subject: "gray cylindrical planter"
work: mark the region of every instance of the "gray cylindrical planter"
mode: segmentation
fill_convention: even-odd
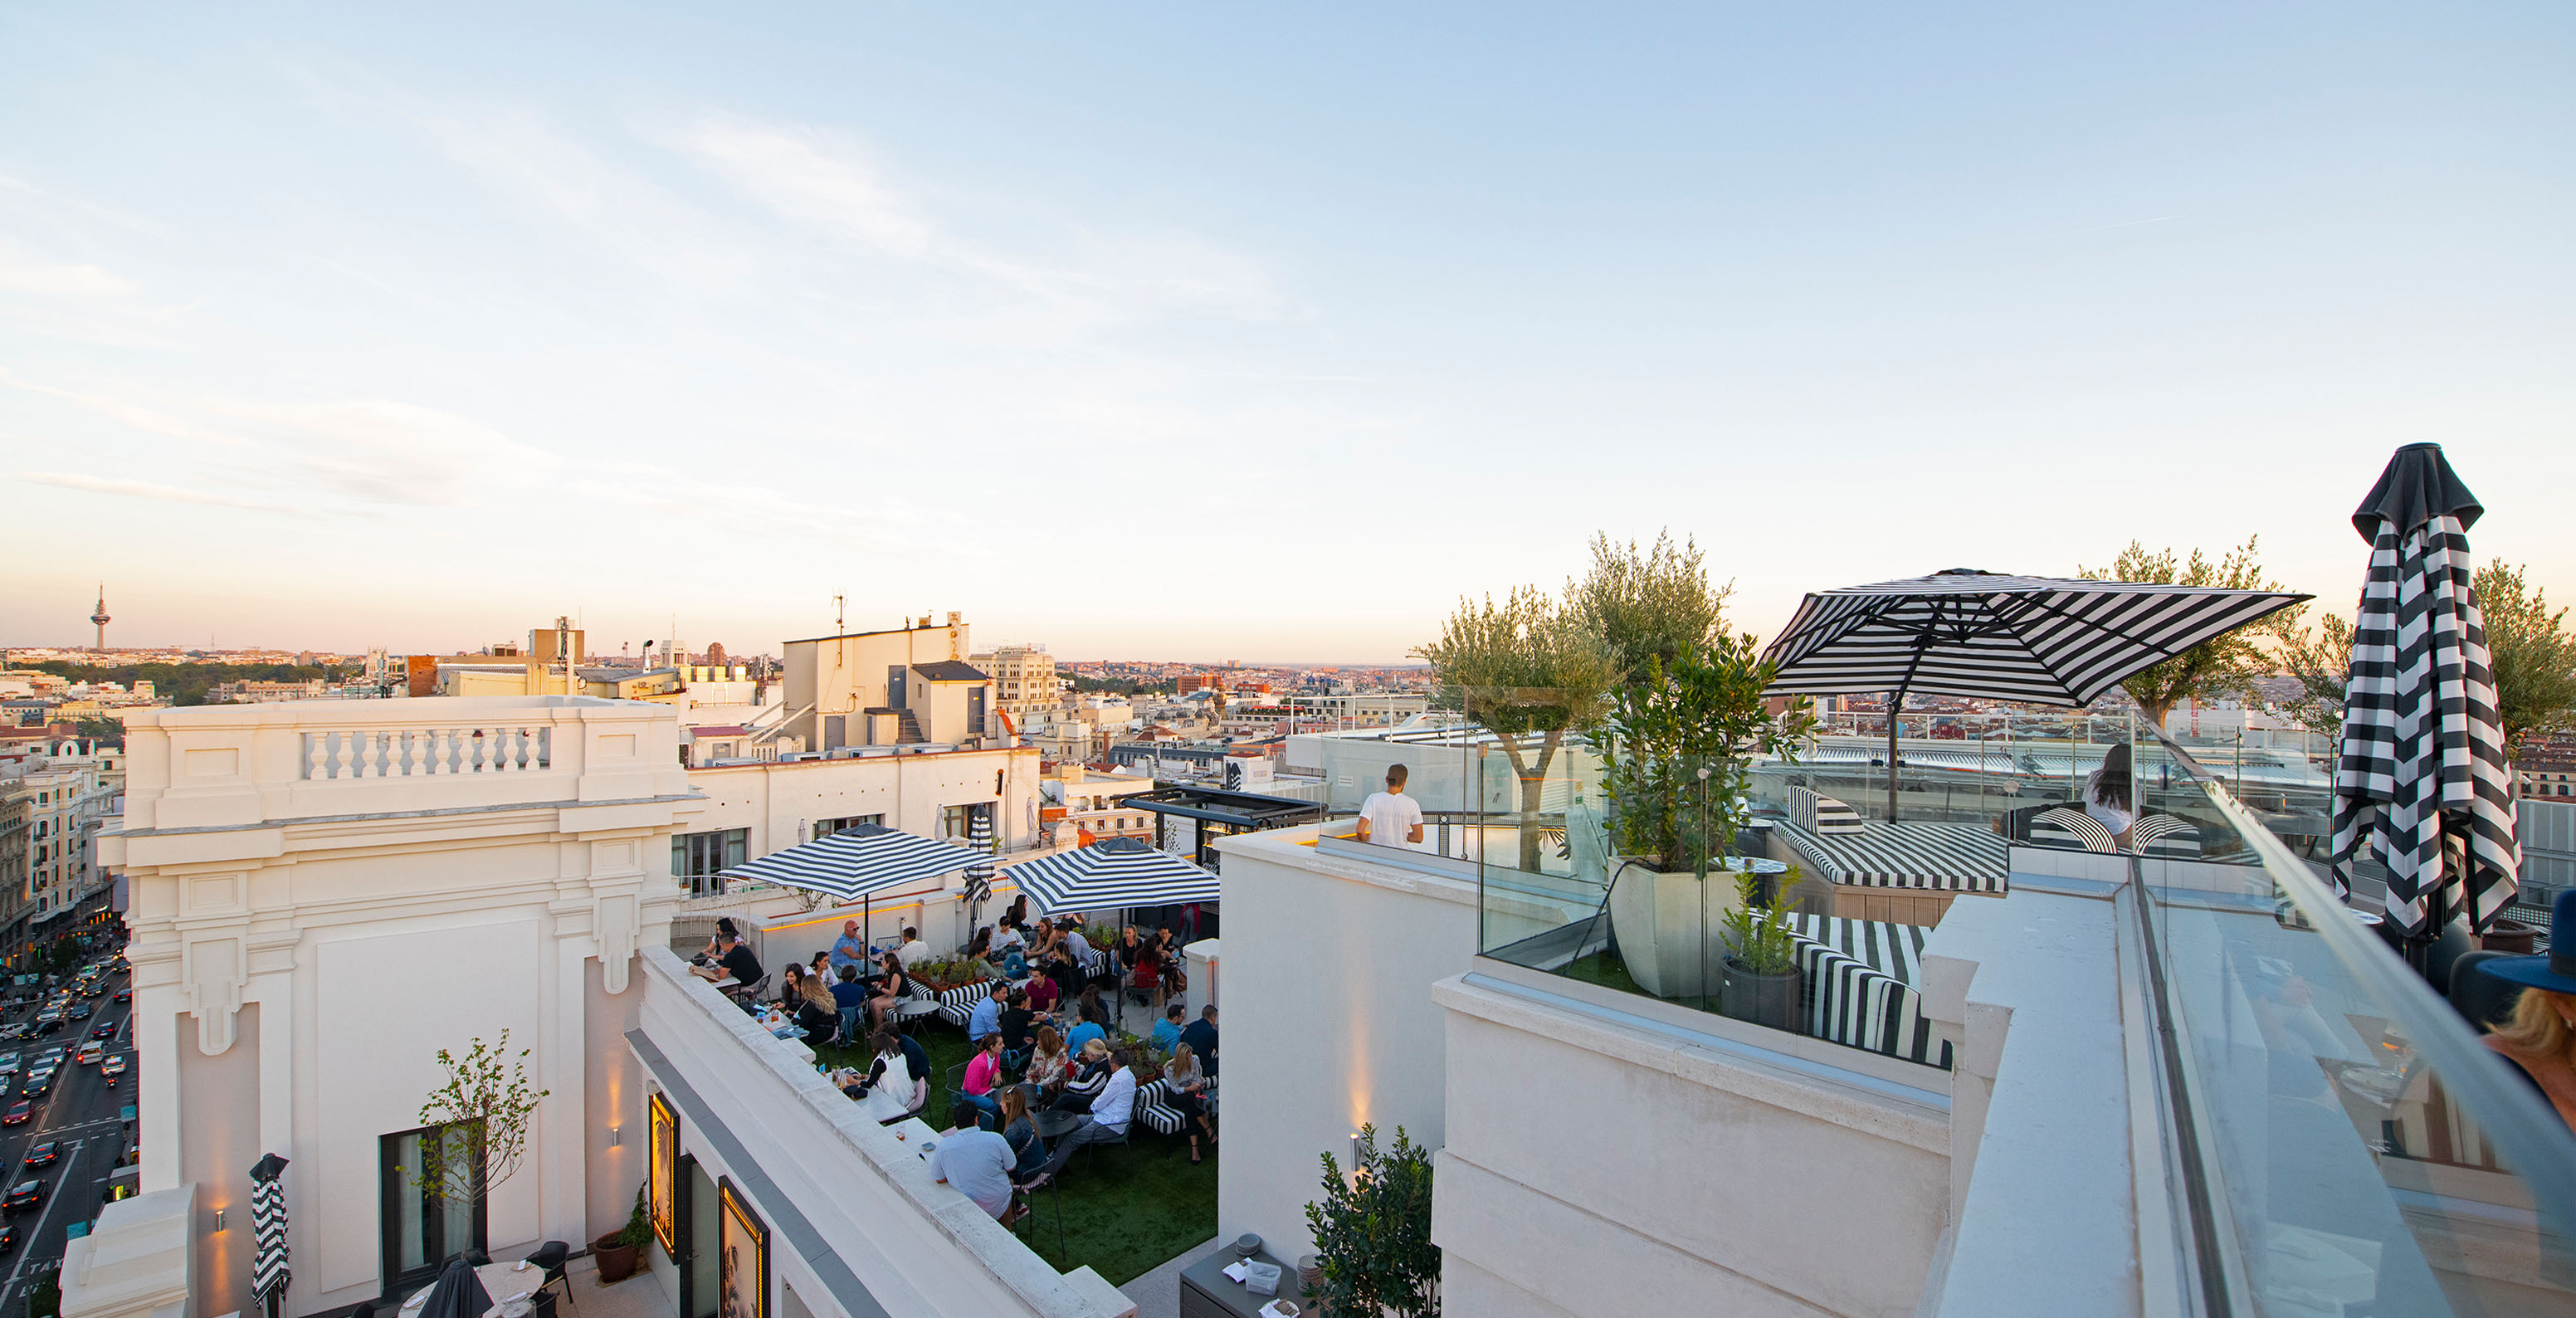
[[[1720,994],[1720,1011],[1724,1016],[1795,1033],[1800,996],[1800,972],[1794,967],[1779,975],[1756,975],[1746,970],[1731,956],[1724,961]]]

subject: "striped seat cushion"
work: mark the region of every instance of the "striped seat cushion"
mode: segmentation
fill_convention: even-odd
[[[1847,834],[1863,832],[1866,825],[1849,805],[1834,798],[1823,796],[1803,786],[1791,786],[1790,791],[1790,821],[1798,827],[1813,834]]]
[[[1945,1069],[1952,1068],[1952,1046],[1933,1037],[1918,988],[1922,948],[1930,930],[1921,926],[1803,914],[1792,916],[1792,933],[1797,942],[1808,1029],[1810,1035],[1894,1058]]]
[[[2081,810],[2062,807],[2043,812],[2033,818],[2030,830],[2031,840],[2038,845],[2071,846],[2091,852],[2109,853],[2118,851],[2113,832],[2104,824]]]
[[[2133,844],[2142,855],[2170,858],[2198,858],[2204,851],[2198,827],[2186,820],[2168,814],[2149,814],[2136,821],[2131,832]]]
[[[2007,842],[1990,830],[1976,825],[1931,823],[1875,823],[1856,834],[1822,836],[1791,825],[1776,834],[1796,849],[1816,876],[1840,885],[1996,893],[2006,892]]]
[[[1135,1118],[1159,1134],[1171,1135],[1182,1129],[1187,1117],[1172,1103],[1173,1091],[1169,1080],[1157,1079],[1138,1087],[1135,1098]]]
[[[991,994],[991,980],[984,980],[937,992],[923,990],[921,996],[939,1004],[937,1015],[941,1020],[962,1029],[966,1024],[976,1005]]]

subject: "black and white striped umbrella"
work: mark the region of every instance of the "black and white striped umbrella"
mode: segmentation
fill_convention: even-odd
[[[2386,916],[2410,940],[2424,941],[2464,913],[2483,932],[2515,896],[2520,863],[2515,807],[2482,611],[2471,588],[2474,566],[2465,533],[2483,511],[2433,443],[2401,447],[2354,518],[2355,528],[2373,544],[2369,572],[2356,618],[2336,778],[2334,873],[2348,892],[2356,864],[2373,858],[2388,868]]]
[[[990,885],[994,875],[992,803],[981,803],[971,807],[969,813],[968,850],[974,854],[966,868],[965,895],[970,903],[980,903],[990,898]]]
[[[1939,694],[2080,707],[2140,670],[2311,597],[2302,594],[2160,584],[2044,578],[1952,569],[1931,576],[1811,593],[1764,655],[1779,667],[1770,694],[1889,692],[1890,698],[1889,818],[1895,818],[1897,715],[1907,694]]]
[[[1108,838],[1089,846],[1014,865],[1010,874],[1040,912],[1047,913],[1218,901],[1219,888],[1217,875],[1136,839]]]
[[[970,856],[961,848],[880,825],[860,824],[820,839],[766,855],[723,872],[727,881],[760,881],[824,893],[844,902],[915,882],[936,879],[968,867]]]
[[[252,1280],[253,1298],[271,1309],[290,1282],[287,1210],[280,1177],[289,1160],[269,1153],[252,1170],[252,1218],[256,1250]]]

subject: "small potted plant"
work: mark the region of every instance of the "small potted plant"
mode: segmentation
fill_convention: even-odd
[[[1728,952],[1722,973],[1719,1008],[1722,1015],[1782,1030],[1795,1031],[1801,994],[1796,941],[1789,928],[1789,892],[1801,880],[1801,872],[1792,865],[1766,902],[1758,876],[1748,873],[1738,877],[1738,902],[1721,920]]]
[[[1759,753],[1788,756],[1815,721],[1802,701],[1775,718],[1762,694],[1777,672],[1762,659],[1754,636],[1732,635],[1679,652],[1670,665],[1651,660],[1643,681],[1618,690],[1602,737],[1604,778],[1614,852],[1609,900],[1612,929],[1629,976],[1646,992],[1663,998],[1705,997],[1717,987],[1709,964],[1715,924],[1736,906],[1753,865],[1732,853],[1737,832],[1750,817],[1748,788],[1752,757]]]
[[[600,1236],[592,1242],[592,1252],[600,1283],[604,1285],[622,1281],[634,1274],[644,1245],[652,1238],[644,1187],[640,1185],[628,1222],[616,1231]]]
[[[909,973],[934,992],[944,992],[989,978],[989,969],[979,958],[963,957],[949,957],[924,961]]]

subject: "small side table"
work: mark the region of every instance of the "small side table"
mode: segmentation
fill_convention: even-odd
[[[1260,1310],[1277,1297],[1294,1301],[1302,1311],[1309,1309],[1295,1266],[1272,1257],[1266,1250],[1252,1255],[1254,1261],[1276,1264],[1283,1270],[1276,1296],[1261,1296],[1225,1276],[1223,1270],[1237,1258],[1229,1241],[1185,1268],[1179,1280],[1179,1318],[1259,1318]]]

